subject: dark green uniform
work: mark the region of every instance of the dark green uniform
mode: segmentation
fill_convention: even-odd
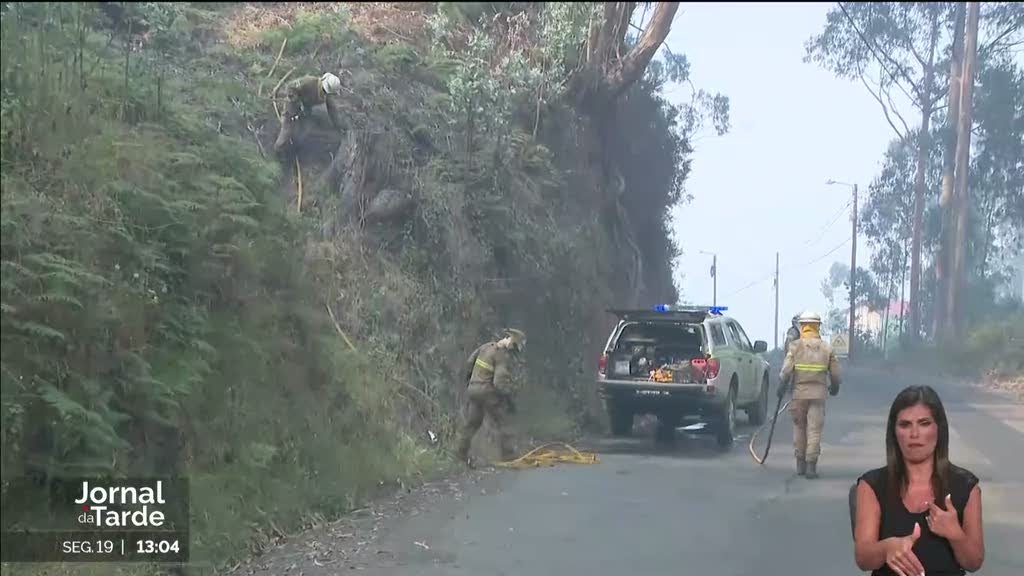
[[[467,392],[466,418],[458,439],[458,456],[463,462],[467,459],[473,437],[482,424],[485,415],[490,417],[499,432],[502,460],[512,459],[511,435],[505,430],[504,423],[507,415],[513,408],[512,400],[511,353],[494,342],[489,342],[479,347],[470,357],[467,362],[468,381]]]
[[[310,113],[313,107],[321,104],[325,105],[330,119],[336,129],[342,130],[340,98],[337,94],[327,95],[321,87],[320,78],[316,76],[306,76],[290,81],[286,87],[286,94],[287,102],[281,118],[281,130],[275,145],[275,150],[279,151],[288,145],[293,135],[294,129],[302,119]]]
[[[783,357],[787,353],[791,343],[800,339],[800,334],[799,330],[796,326],[792,326],[787,330],[783,350]]]

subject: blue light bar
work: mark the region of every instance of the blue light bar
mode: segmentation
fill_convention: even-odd
[[[652,307],[652,309],[657,312],[670,312],[677,311],[681,312],[692,311],[705,311],[714,315],[721,315],[723,311],[729,310],[727,306],[682,306],[676,307],[666,304],[659,304]]]

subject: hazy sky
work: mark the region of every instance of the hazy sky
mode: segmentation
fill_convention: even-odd
[[[718,304],[730,307],[727,313],[740,321],[751,339],[764,339],[773,347],[774,295],[772,284],[776,251],[780,252],[780,332],[785,330],[792,315],[808,307],[826,315],[827,302],[819,287],[833,261],[850,262],[850,203],[853,194],[848,186],[825,184],[830,179],[859,185],[861,205],[893,134],[878,105],[861,84],[839,79],[817,65],[803,62],[804,42],[823,28],[830,4],[746,4],[686,3],[681,6],[666,44],[673,53],[686,53],[691,65],[691,77],[696,87],[728,95],[731,102],[731,132],[719,138],[711,131],[695,143],[692,170],[686,186],[695,199],[673,211],[675,237],[683,252],[676,279],[683,301],[699,304],[712,304],[711,257],[699,251],[718,253]],[[866,267],[871,253],[862,236],[857,249],[858,264]],[[690,100],[690,87],[674,87],[669,93],[672,100]]]

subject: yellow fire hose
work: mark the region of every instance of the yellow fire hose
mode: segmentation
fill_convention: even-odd
[[[511,461],[495,463],[495,466],[504,468],[521,469],[532,468],[544,466],[553,466],[557,463],[598,464],[597,454],[579,451],[570,445],[560,442],[552,442],[540,446]],[[560,450],[553,449],[554,446],[561,446]]]
[[[581,452],[569,444],[558,442],[551,442],[542,445],[513,460],[493,464],[497,467],[513,469],[525,469],[545,466],[549,467],[559,463],[588,464],[595,464],[599,462],[596,453]],[[764,464],[764,458],[759,457],[754,450],[754,444],[758,436],[769,424],[773,424],[782,413],[788,408],[790,401],[786,401],[777,411],[772,420],[764,423],[752,434],[748,447],[751,457],[759,464]],[[557,446],[562,449],[553,449]]]
[[[763,424],[752,434],[748,447],[749,452],[752,458],[759,464],[763,464],[767,456],[767,452],[770,447],[766,448],[765,457],[758,457],[754,449],[754,444],[759,433],[763,431],[766,426],[772,423],[774,431],[774,424],[780,414],[786,410],[790,403],[790,401],[786,401],[778,410],[771,421],[767,421]]]

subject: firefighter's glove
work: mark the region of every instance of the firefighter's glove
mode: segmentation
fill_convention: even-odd
[[[830,383],[829,390],[829,392],[830,396],[836,396],[839,394],[840,386],[838,383],[832,382],[834,383]]]

